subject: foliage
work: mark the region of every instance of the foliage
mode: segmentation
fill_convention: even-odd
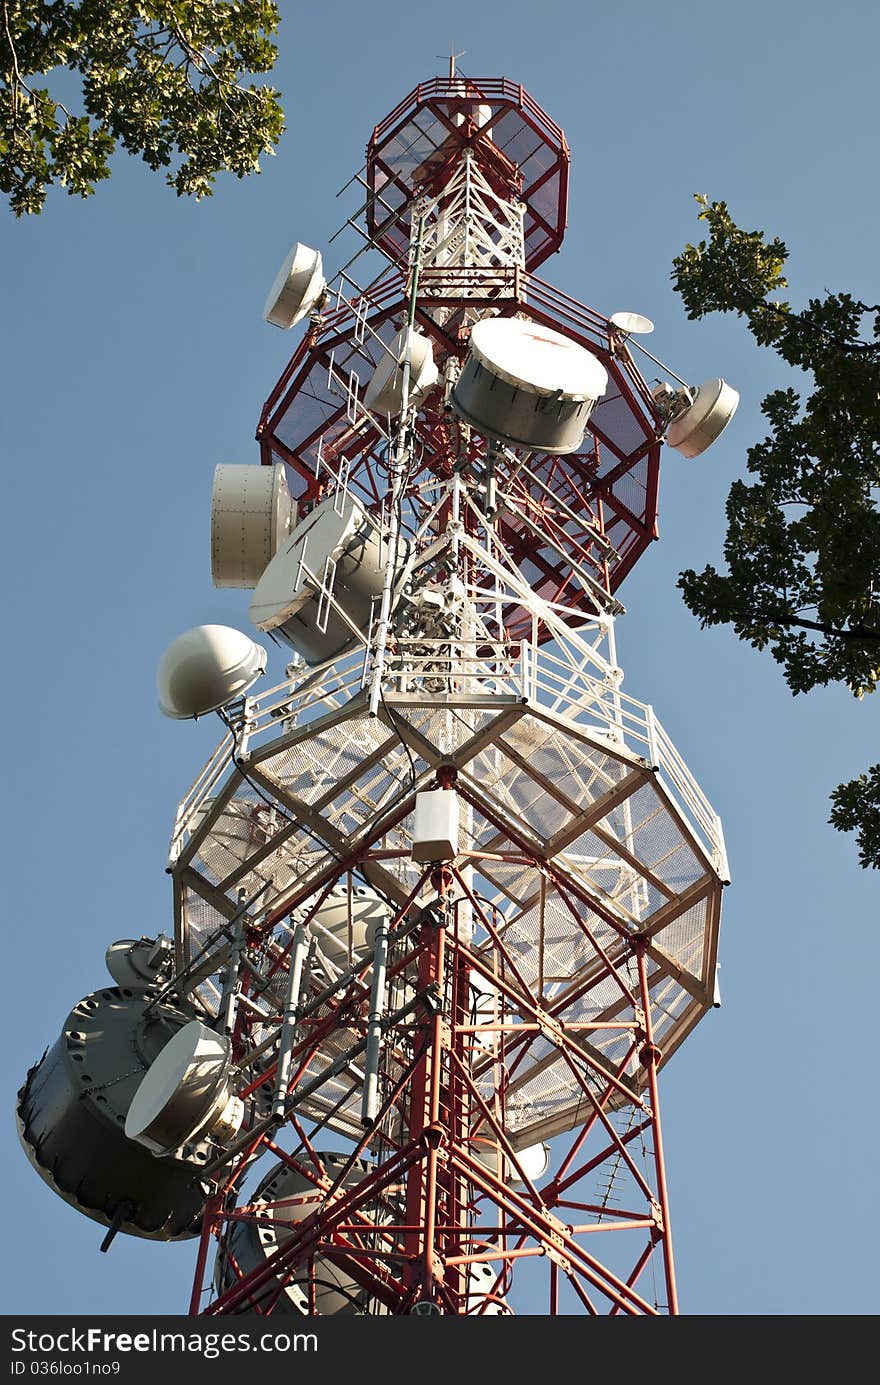
[[[803,396],[793,388],[775,389],[761,403],[771,433],[748,451],[749,481],[734,481],[727,500],[726,573],[708,565],[700,574],[688,569],[678,579],[686,603],[703,625],[730,624],[740,638],[773,654],[794,694],[832,683],[844,683],[857,698],[876,690],[880,669],[880,306],[868,306],[845,293],[825,293],[798,312],[776,294],[788,286],[782,272],[789,254],[783,241],[738,228],[724,203],[698,196],[700,219],[708,224],[709,239],[688,247],[673,261],[673,282],[692,320],[715,310],[740,315],[758,343],[810,377]],[[832,825],[843,830],[858,829],[862,863],[880,867],[880,767],[835,792]]]
[[[242,84],[246,75],[271,71],[278,52],[270,37],[278,30],[279,11],[269,0],[193,0],[189,3],[123,3],[118,0],[0,0],[0,185],[17,216],[42,211],[48,186],[58,182],[71,194],[87,198],[110,173],[109,159],[117,145],[142,157],[152,170],[167,169],[166,179],[179,195],[210,196],[217,172],[228,170],[240,177],[259,170],[259,154],[272,151],[284,128],[278,93],[272,87]],[[81,78],[81,110],[70,110],[38,80],[54,72],[64,94],[72,84],[63,68]]]
[[[880,764],[871,767],[868,773],[838,787],[831,796],[834,806],[829,820],[839,830],[856,830],[861,866],[880,867]]]

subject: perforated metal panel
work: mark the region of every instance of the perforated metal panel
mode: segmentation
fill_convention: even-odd
[[[392,900],[402,901],[415,884],[418,869],[410,860],[413,791],[432,784],[437,766],[454,766],[461,800],[461,847],[478,903],[460,898],[455,914],[477,952],[493,953],[493,933],[502,941],[517,975],[508,983],[552,1010],[556,1022],[572,1029],[598,1066],[616,1069],[626,1058],[629,1037],[619,1026],[624,1010],[633,1011],[636,981],[628,939],[646,939],[659,1043],[668,1057],[711,1004],[724,848],[705,834],[715,820],[670,749],[671,781],[636,749],[627,725],[613,716],[614,703],[594,677],[553,686],[554,672],[535,701],[483,691],[487,681],[469,677],[470,695],[403,694],[388,687],[378,716],[370,716],[357,686],[337,706],[308,713],[300,725],[276,721],[256,703],[248,759],[212,788],[210,797],[224,808],[211,819],[204,803],[194,809],[208,827],[198,829],[175,867],[180,897],[178,946],[185,957],[202,945],[219,918],[236,910],[242,885],[271,880],[271,889],[255,910],[282,918],[285,900],[305,910],[321,883],[361,862]],[[518,1058],[505,1100],[510,1135],[523,1144],[577,1123],[591,1100],[553,1046],[551,1038],[532,1041]],[[345,1071],[328,1072],[334,1060],[355,1047],[364,1030],[356,1024],[327,1036],[306,1069],[311,1089],[301,1111],[349,1134],[358,1128],[361,1060],[356,1054]],[[636,1100],[642,1071],[633,1058],[623,1076]],[[280,993],[268,986],[260,1002],[277,1013]],[[219,984],[206,976],[201,993]],[[507,1009],[515,1019],[518,1005],[508,998]],[[625,1089],[613,1101],[626,1104]]]

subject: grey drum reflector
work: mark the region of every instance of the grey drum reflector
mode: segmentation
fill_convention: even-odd
[[[18,1095],[17,1116],[21,1141],[29,1160],[42,1179],[71,1206],[106,1227],[116,1224],[123,1233],[165,1242],[197,1235],[205,1197],[196,1176],[198,1161],[161,1161],[125,1135],[124,1124],[134,1093],[150,1065],[172,1036],[192,1019],[192,1012],[152,999],[149,991],[109,986],[86,997],[70,1010],[60,1037],[28,1075]]]
[[[720,378],[713,378],[700,385],[696,391],[692,403],[681,412],[674,415],[667,431],[667,442],[687,458],[693,458],[699,455],[713,443],[731,420],[738,406],[740,394]]]
[[[388,549],[376,524],[352,495],[331,497],[315,508],[293,531],[263,574],[249,606],[249,617],[260,630],[272,632],[300,652],[309,664],[317,664],[343,653],[357,643],[357,632],[367,632],[374,606],[382,592]],[[407,565],[408,545],[401,544],[401,571],[398,575],[399,586]],[[334,602],[345,612],[343,617]]]
[[[607,388],[607,371],[589,351],[554,330],[533,322],[507,318],[490,318],[479,321],[472,328],[469,353],[450,400],[456,413],[484,436],[544,453],[563,454],[577,450],[581,445],[590,411]]]
[[[282,1163],[273,1167],[248,1200],[250,1210],[259,1215],[259,1221],[244,1218],[233,1221],[227,1238],[220,1243],[215,1264],[215,1283],[220,1294],[237,1284],[238,1278],[266,1265],[270,1257],[285,1246],[301,1221],[322,1211],[327,1195],[327,1185],[342,1174],[348,1161],[347,1154],[323,1152],[314,1156],[326,1172],[325,1186],[319,1186],[305,1174]],[[275,1314],[309,1314],[309,1273],[313,1278],[314,1312],[318,1316],[336,1315],[387,1314],[387,1308],[371,1296],[344,1267],[317,1253],[311,1260],[304,1255],[295,1268],[284,1266],[265,1283],[254,1288],[252,1300],[243,1302],[232,1311],[243,1314],[258,1309]],[[341,1179],[341,1189],[352,1190],[373,1171],[372,1165],[359,1158]],[[387,1190],[367,1214],[379,1227],[392,1221],[391,1198]]]
[[[410,377],[408,389],[408,404],[417,405],[437,383],[439,372],[433,356],[432,344],[429,338],[411,328],[404,328],[394,339],[380,360],[365,392],[364,403],[366,408],[381,415],[394,416],[400,413],[402,406],[404,364],[408,358],[410,365]]]
[[[280,545],[289,534],[293,525],[294,501],[288,488],[284,465],[279,463],[269,467],[253,465],[221,464],[216,467],[213,481],[211,515],[211,573],[214,586],[220,588],[254,588]]]
[[[125,1135],[158,1154],[171,1153],[188,1141],[207,1135],[230,1139],[241,1125],[243,1105],[231,1092],[231,1046],[228,1038],[193,1020],[177,1033],[160,1052],[144,1076],[132,1099],[125,1122]]]
[[[297,241],[288,254],[277,275],[267,298],[263,315],[265,321],[282,329],[289,329],[312,311],[323,293],[326,285],[323,275],[322,258],[320,253]]]

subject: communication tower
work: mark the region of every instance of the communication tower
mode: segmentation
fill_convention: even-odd
[[[603,317],[536,276],[565,234],[569,154],[563,133],[519,84],[450,73],[417,86],[374,130],[354,186],[363,196],[346,223],[363,243],[328,282],[321,254],[297,242],[268,295],[266,321],[306,329],[259,417],[260,465],[218,465],[213,482],[211,556],[216,586],[251,589],[250,619],[289,659],[281,684],[254,697],[266,650],[227,626],[201,626],[175,639],[159,666],[160,706],[174,718],[220,712],[226,734],[177,810],[167,868],[173,881],[174,937],[118,941],[106,955],[112,983],[81,1001],[18,1095],[21,1138],[38,1173],[113,1235],[198,1239],[192,1313],[447,1315],[677,1312],[657,1073],[715,1001],[720,899],[728,871],[720,822],[651,709],[623,692],[613,636],[620,584],[655,536],[661,445],[696,457],[730,420],[739,396],[722,381],[647,385],[632,354],[652,324],[633,312]]]

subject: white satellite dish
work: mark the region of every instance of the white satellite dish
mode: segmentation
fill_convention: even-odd
[[[383,354],[365,391],[364,404],[366,408],[381,415],[395,416],[402,409],[403,367],[408,358],[410,366],[409,404],[418,404],[437,383],[439,371],[434,359],[432,344],[428,337],[411,328],[404,328],[396,336],[390,345],[388,352]]]
[[[343,884],[334,887],[312,917],[311,927],[318,944],[329,961],[342,970],[374,943],[376,928],[381,921],[389,919],[389,905],[370,887]]]
[[[122,939],[111,944],[104,955],[108,971],[118,987],[135,990],[143,990],[155,984],[165,961],[173,957],[173,943],[161,933],[158,938]]]
[[[251,600],[248,615],[257,628],[281,638],[299,652],[312,666],[341,654],[357,643],[357,631],[367,631],[375,605],[382,593],[388,549],[378,525],[350,493],[344,497],[333,496],[324,501],[296,526],[263,574]],[[408,544],[400,543],[401,571],[398,575],[398,587],[402,584],[409,553]],[[345,611],[344,617],[333,602]]]
[[[550,1160],[550,1147],[547,1143],[541,1142],[523,1148],[516,1151],[516,1157],[521,1170],[527,1179],[533,1183],[544,1175],[548,1171]],[[511,1165],[511,1171],[514,1177],[515,1186],[522,1186],[521,1181],[518,1177],[516,1169]]]
[[[284,464],[278,463],[273,466],[221,464],[216,467],[213,481],[211,515],[211,571],[214,586],[220,588],[254,588],[280,545],[288,537],[293,524],[295,503],[288,488]]]
[[[219,709],[236,698],[244,695],[266,668],[267,655],[265,650],[240,631],[222,625],[205,625],[192,628],[176,638],[161,657],[157,677],[159,705],[164,715],[174,719],[191,719]]]
[[[143,1077],[132,1099],[125,1121],[125,1135],[161,1155],[171,1153],[187,1142],[210,1134],[222,1139],[232,1137],[242,1124],[244,1105],[231,1091],[230,1040],[194,1019],[178,1031],[160,1052]]]
[[[654,323],[648,318],[640,314],[629,312],[615,312],[609,319],[610,323],[626,336],[633,335],[648,335],[654,331]]]
[[[282,329],[290,328],[311,312],[327,286],[323,274],[322,258],[320,253],[301,243],[297,242],[290,251],[277,275],[267,298],[263,314],[265,321]]]
[[[450,400],[456,413],[483,435],[541,452],[559,455],[576,451],[583,441],[587,420],[594,405],[607,388],[608,374],[597,358],[573,340],[538,323],[518,319],[493,317],[480,320],[472,327],[469,353]]]
[[[694,458],[707,449],[718,437],[733,417],[740,399],[739,393],[720,378],[713,378],[700,385],[696,391],[680,392],[685,407],[678,412],[674,412],[667,431],[667,442],[685,457]]]

